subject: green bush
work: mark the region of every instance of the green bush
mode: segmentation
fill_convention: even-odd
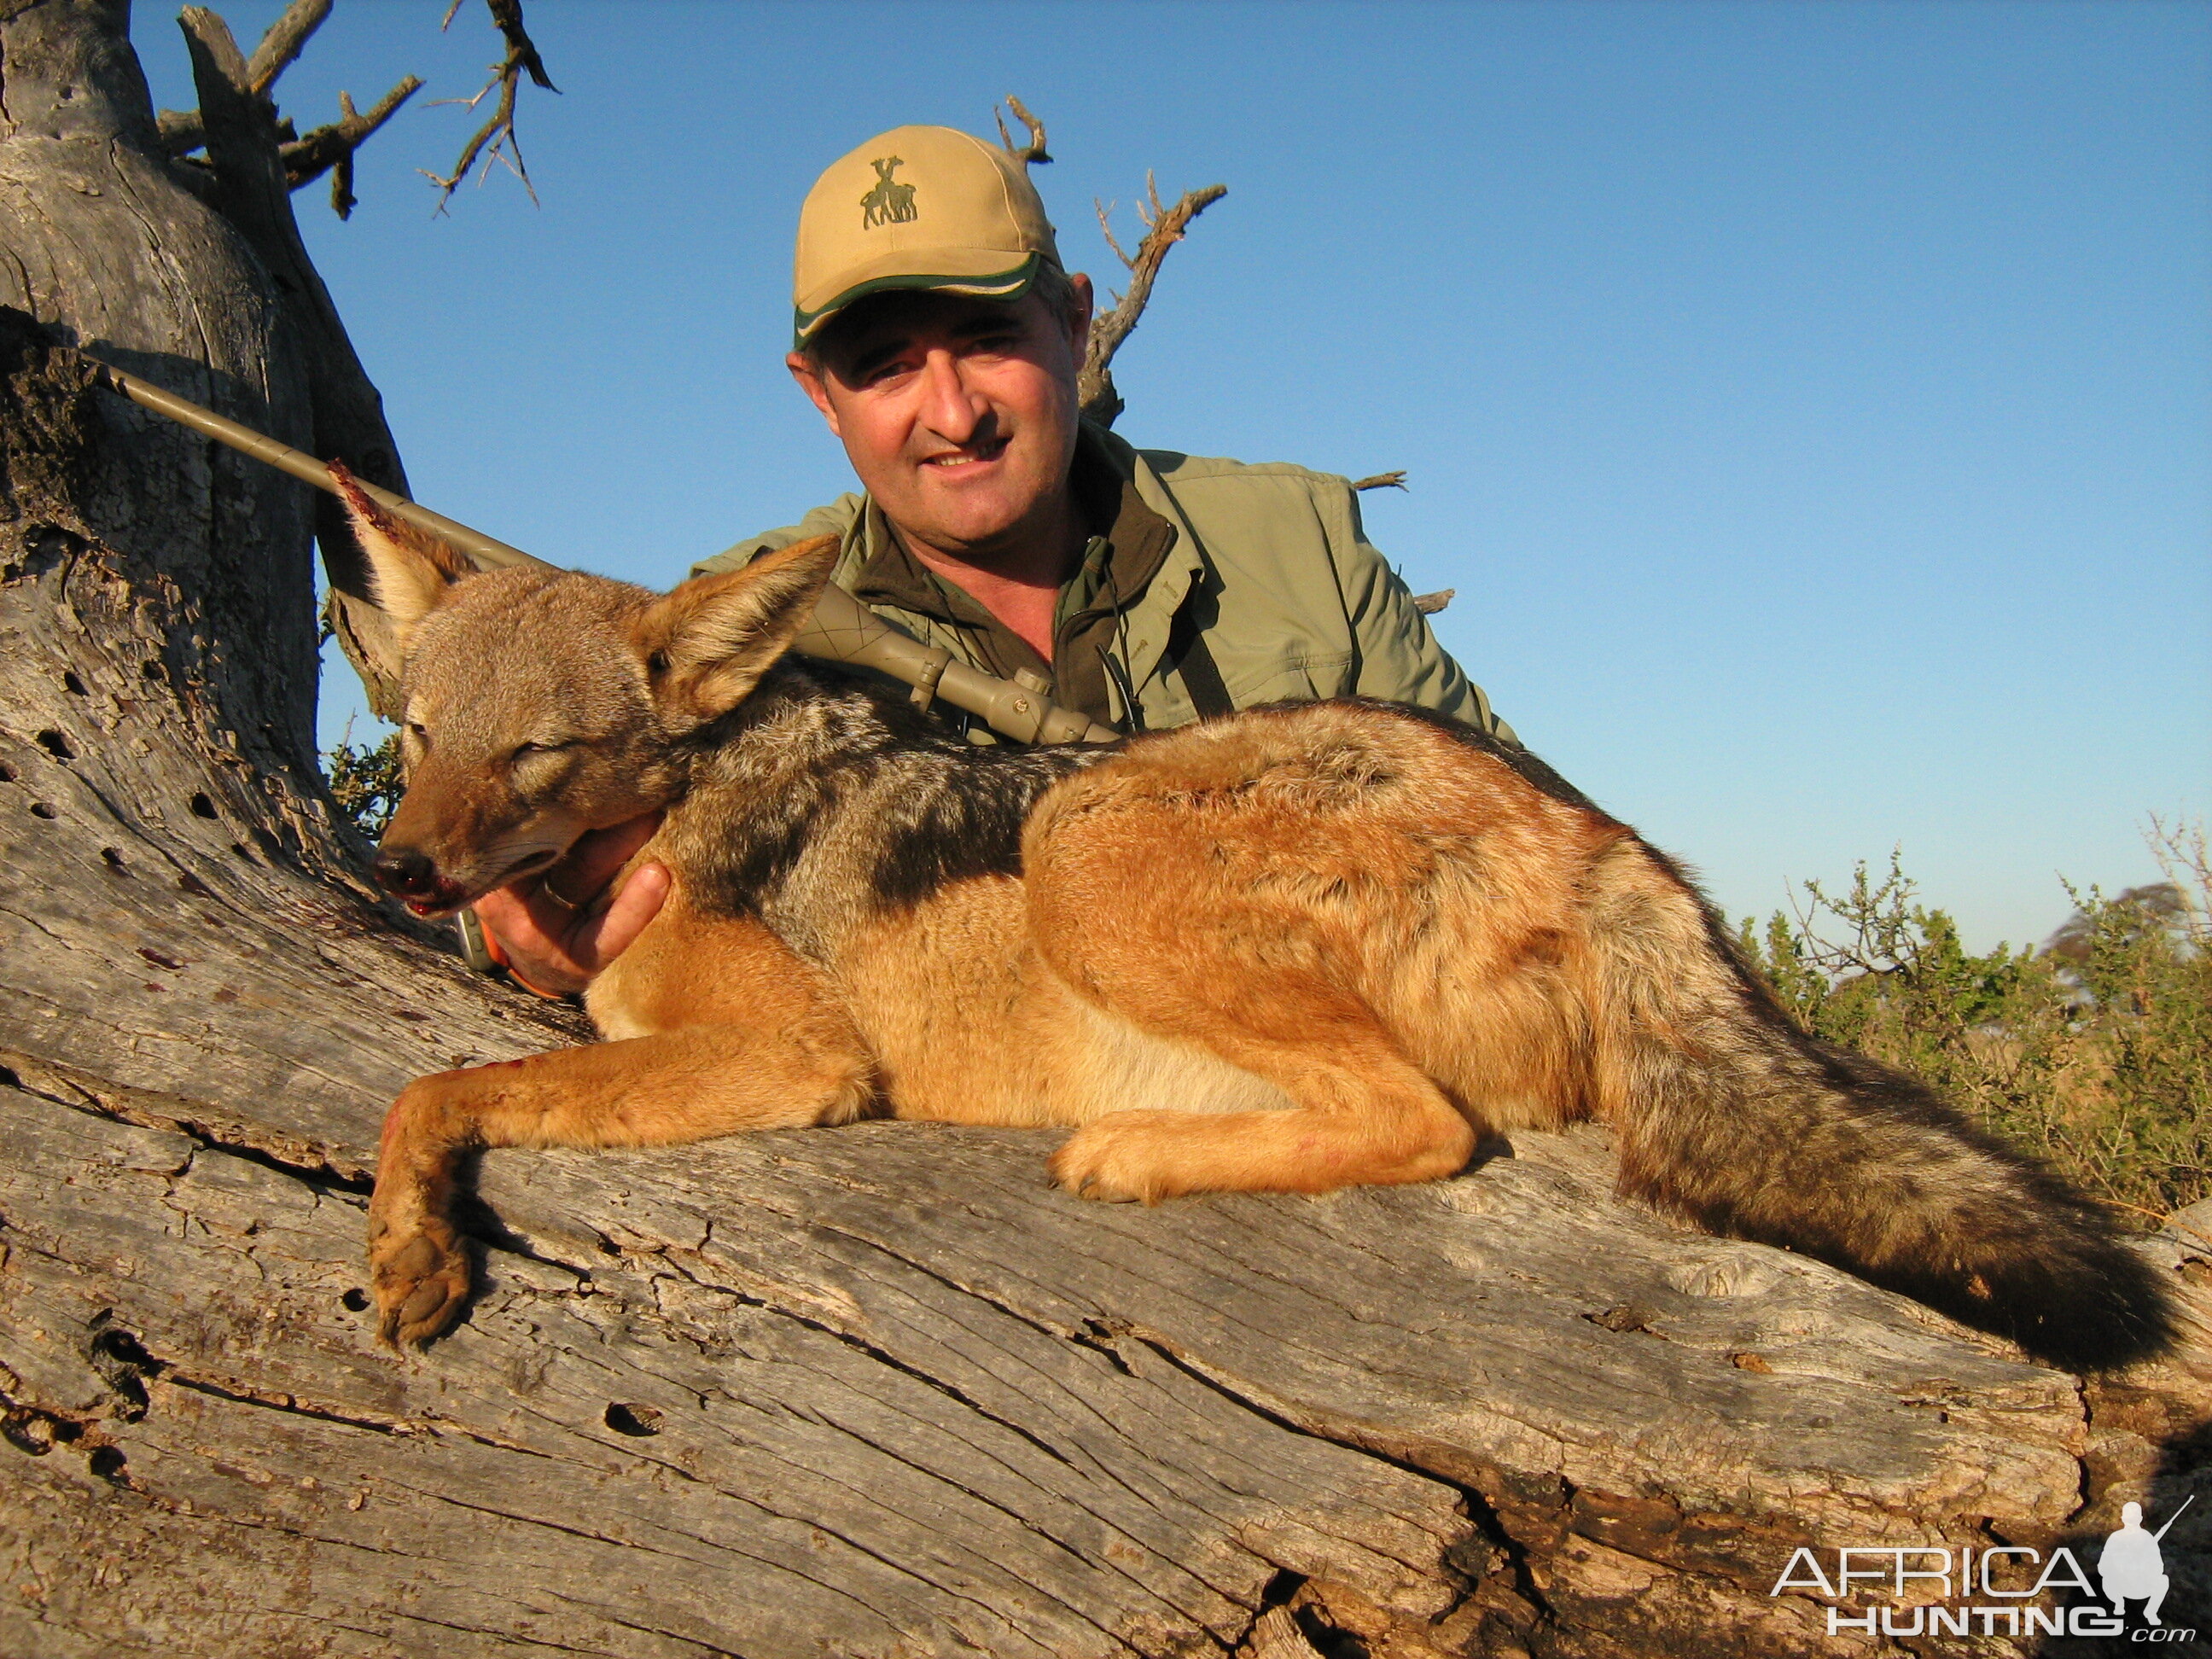
[[[1860,865],[1848,892],[1836,896],[1808,882],[1808,909],[1796,920],[1775,914],[1763,933],[1746,917],[1738,944],[1790,1015],[1809,1031],[1918,1075],[1991,1129],[2039,1156],[2092,1194],[2148,1219],[2212,1194],[2212,866],[2202,824],[2168,827],[2154,818],[2149,838],[2169,880],[2113,896],[2069,888],[2076,913],[2045,947],[1969,953],[1948,914],[1920,904],[1895,855],[1879,882]]]
[[[397,732],[389,735],[374,749],[351,744],[349,733],[326,755],[325,772],[332,796],[365,836],[373,841],[380,839],[404,789]]]

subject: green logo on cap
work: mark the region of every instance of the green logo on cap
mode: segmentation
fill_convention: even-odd
[[[915,203],[915,186],[894,181],[891,173],[902,163],[902,159],[895,155],[871,160],[878,177],[874,186],[860,198],[864,229],[884,224],[912,222],[918,216]]]

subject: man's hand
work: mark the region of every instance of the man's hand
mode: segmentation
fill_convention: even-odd
[[[486,894],[474,907],[493,945],[494,954],[531,988],[552,996],[581,990],[643,931],[667,897],[672,877],[658,862],[643,864],[617,889],[611,884],[618,872],[658,830],[661,816],[656,812],[585,835],[560,862],[538,877]]]

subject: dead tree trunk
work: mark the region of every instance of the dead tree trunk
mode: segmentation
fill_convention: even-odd
[[[296,444],[330,443],[297,295],[162,155],[118,2],[0,0],[0,299],[20,313],[0,330],[0,1650],[11,1655],[1767,1655],[1906,1650],[1890,1638],[1832,1642],[1818,1594],[1771,1591],[1797,1546],[2094,1542],[2127,1497],[2163,1517],[2196,1481],[2206,1376],[2186,1362],[2091,1391],[1845,1277],[1784,1254],[1692,1235],[1610,1200],[1611,1152],[1597,1133],[1533,1140],[1455,1182],[1411,1190],[1108,1208],[1043,1185],[1044,1136],[878,1124],[628,1157],[501,1154],[482,1170],[485,1289],[460,1331],[420,1358],[379,1352],[360,1287],[362,1211],[381,1108],[410,1075],[568,1041],[566,1016],[471,976],[410,933],[359,882],[313,763],[309,506],[299,487],[95,392],[44,342],[56,334]],[[2174,1623],[2205,1605],[2205,1502],[2166,1540]],[[2211,1277],[2212,1247],[2180,1232],[2158,1246],[2185,1276]]]

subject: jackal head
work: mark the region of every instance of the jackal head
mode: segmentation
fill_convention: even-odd
[[[384,510],[334,466],[372,571],[377,602],[393,623],[404,656],[401,745],[408,787],[374,860],[377,881],[420,916],[449,914],[501,884],[552,866],[584,834],[665,806],[683,793],[693,750],[686,741],[738,704],[787,646],[811,612],[837,555],[835,537],[795,544],[738,571],[690,580],[665,595],[602,577],[539,567],[478,572],[454,550]]]

